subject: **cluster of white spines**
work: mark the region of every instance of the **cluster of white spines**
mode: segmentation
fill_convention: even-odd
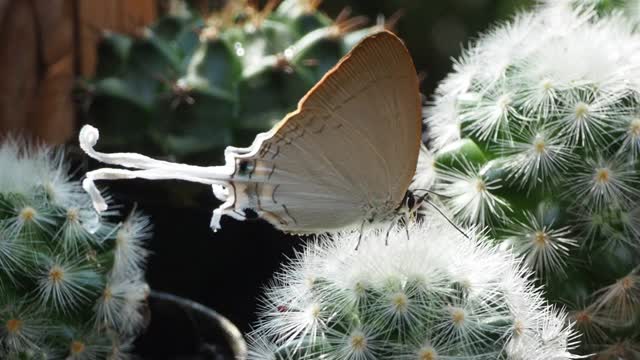
[[[637,60],[640,43],[632,33],[634,28],[619,18],[594,23],[588,20],[595,14],[588,10],[563,11],[553,8],[538,13],[522,15],[506,25],[498,27],[481,37],[463,56],[455,70],[439,87],[434,105],[428,112],[435,148],[446,146],[446,141],[460,136],[460,125],[466,133],[482,140],[512,140],[508,137],[524,129],[531,131],[538,128],[552,129],[566,146],[579,145],[604,146],[606,141],[604,129],[623,134],[626,116],[637,115],[632,105],[625,101],[637,91],[633,80],[640,70]]]
[[[84,192],[78,182],[72,180],[61,152],[44,147],[30,146],[20,140],[10,139],[0,144],[0,268],[0,358],[16,358],[20,356],[47,356],[51,358],[84,359],[126,359],[131,346],[131,337],[143,324],[142,309],[149,289],[143,279],[147,252],[142,244],[149,234],[149,220],[135,211],[121,225],[108,222],[114,212],[101,217],[93,210],[91,200]]]
[[[640,76],[640,37],[633,33],[634,28],[618,15],[594,21],[595,12],[587,7],[570,10],[559,6],[544,8],[535,13],[522,15],[506,25],[498,27],[481,37],[462,58],[452,74],[440,85],[433,105],[426,110],[429,129],[436,152],[443,151],[452,140],[468,137],[475,139],[488,153],[500,158],[496,166],[507,170],[507,175],[493,180],[494,186],[470,186],[470,182],[483,182],[482,167],[467,166],[462,169],[444,169],[440,188],[449,195],[452,208],[462,222],[485,225],[493,217],[501,215],[500,198],[493,196],[494,191],[507,185],[533,191],[554,187],[554,195],[573,200],[575,206],[592,214],[614,206],[629,210],[637,207],[638,198],[636,189],[640,183],[636,168],[640,147],[640,88],[634,80]],[[566,173],[576,173],[576,179],[568,179]]]
[[[359,233],[340,234],[329,239],[321,238],[296,256],[268,287],[257,328],[250,337],[252,341],[250,359],[376,359],[380,358],[409,359],[570,359],[574,340],[573,333],[564,321],[564,314],[546,305],[538,292],[526,279],[528,275],[513,257],[490,246],[474,232],[469,240],[445,223],[432,222],[410,225],[408,241],[404,229],[393,229],[386,246],[384,233],[367,235],[358,251],[354,249]]]
[[[427,127],[436,161],[436,191],[446,195],[444,202],[460,223],[471,225],[488,226],[493,233],[516,251],[543,279],[568,277],[567,271],[593,261],[610,262],[607,268],[626,269],[615,284],[581,299],[564,300],[586,302],[575,305],[582,320],[587,319],[592,333],[598,333],[596,327],[610,328],[626,326],[624,321],[609,321],[605,319],[619,319],[611,304],[623,304],[627,316],[637,316],[640,295],[637,291],[637,268],[631,272],[633,260],[623,266],[616,256],[626,253],[633,257],[640,253],[640,160],[640,37],[637,24],[628,11],[638,1],[626,1],[622,11],[600,9],[615,3],[603,1],[545,0],[535,11],[522,14],[480,36],[454,65],[454,70],[441,84],[431,105],[425,109]],[[470,139],[482,157],[461,150],[459,144]],[[600,344],[615,340],[600,336]],[[605,258],[603,254],[617,251],[617,255]]]

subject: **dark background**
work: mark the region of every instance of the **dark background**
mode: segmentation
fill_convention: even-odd
[[[243,331],[247,331],[254,320],[262,286],[266,285],[274,272],[305,240],[298,237],[284,235],[263,221],[238,222],[231,219],[223,219],[223,229],[217,233],[212,232],[209,225],[212,210],[220,204],[207,187],[171,181],[159,182],[136,181],[110,185],[117,203],[137,203],[139,208],[151,216],[155,227],[150,246],[153,252],[148,265],[148,280],[152,288],[183,296],[207,305],[226,316]],[[320,7],[334,18],[343,8],[350,6],[353,15],[365,15],[374,20],[379,13],[388,17],[399,11],[404,13],[397,26],[397,32],[405,41],[414,59],[417,70],[425,76],[422,89],[428,98],[437,84],[451,68],[451,58],[457,56],[465,44],[497,20],[508,18],[519,8],[530,5],[531,0],[510,1],[468,0],[435,1],[425,0],[361,0],[357,1],[325,0]],[[197,205],[186,204],[181,208],[167,208],[168,188],[195,188],[199,195]]]
[[[396,28],[399,36],[404,39],[413,57],[417,70],[426,76],[423,85],[423,93],[427,95],[431,94],[436,85],[451,69],[451,58],[458,56],[465,45],[496,22],[511,17],[517,10],[529,8],[535,0],[367,0],[324,0],[320,7],[333,17],[346,7],[351,8],[353,15],[365,15],[374,21],[379,13],[388,18],[400,10],[403,14]]]

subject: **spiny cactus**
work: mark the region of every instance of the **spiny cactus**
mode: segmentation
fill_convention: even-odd
[[[457,221],[465,225],[486,226],[500,242],[522,256],[547,286],[548,298],[555,303],[569,305],[573,319],[583,335],[582,354],[597,353],[596,359],[639,359],[640,355],[640,84],[640,36],[623,14],[599,15],[594,7],[584,5],[571,8],[554,4],[540,7],[536,12],[523,14],[481,36],[456,63],[453,72],[440,85],[433,105],[426,109],[426,122],[435,154],[436,190],[445,196],[444,202]]]
[[[575,340],[571,329],[565,323],[566,314],[545,304],[539,291],[526,279],[526,273],[512,256],[488,245],[473,232],[468,239],[442,220],[410,225],[409,230],[396,228],[390,234],[387,246],[384,232],[366,235],[359,250],[354,249],[360,233],[354,232],[319,239],[306,247],[277,276],[267,289],[257,327],[250,337],[251,342],[249,359],[433,359],[529,359],[572,359],[570,352]]]
[[[348,18],[346,11],[334,21],[316,9],[320,0],[298,0],[270,1],[260,10],[255,0],[228,1],[226,7],[203,18],[186,7],[176,14],[163,17],[136,38],[107,32],[98,49],[98,65],[95,78],[84,85],[91,97],[87,110],[88,121],[98,125],[108,140],[107,147],[120,148],[125,144],[134,151],[149,154],[174,156],[180,159],[201,159],[207,163],[221,158],[225,145],[249,145],[256,134],[269,129],[286,114],[295,108],[300,98],[353,46],[366,35],[380,29],[384,24],[358,30],[366,20],[360,17]]]
[[[133,212],[123,223],[114,224],[97,215],[88,196],[77,181],[72,180],[61,152],[43,147],[29,146],[20,141],[5,140],[0,146],[0,246],[0,359],[126,359],[133,340],[143,323],[143,310],[148,289],[142,275],[147,252],[142,244],[149,234],[149,220],[145,217]]]
[[[607,16],[614,12],[621,13],[629,19],[637,23],[640,22],[640,0],[542,0],[543,3],[553,6],[562,6],[573,9],[577,9],[583,7],[590,7],[596,11],[601,16]]]

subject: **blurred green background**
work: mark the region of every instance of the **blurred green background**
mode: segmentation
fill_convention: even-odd
[[[425,75],[422,90],[425,95],[430,96],[438,82],[451,70],[452,64],[451,58],[458,56],[463,48],[480,33],[488,29],[497,21],[507,19],[519,10],[529,8],[535,4],[535,0],[449,0],[443,1],[426,0],[324,0],[320,7],[334,18],[343,8],[350,7],[354,15],[365,15],[373,22],[379,13],[389,18],[399,10],[402,15],[396,26],[399,37],[404,39],[413,57],[417,70]]]

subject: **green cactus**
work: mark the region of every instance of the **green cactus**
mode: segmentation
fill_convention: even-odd
[[[108,214],[107,218],[98,216],[92,207],[91,201],[78,182],[72,180],[61,152],[42,147],[26,146],[23,142],[7,140],[0,145],[0,267],[0,359],[127,359],[132,341],[144,322],[142,311],[149,288],[143,280],[143,267],[147,253],[142,244],[149,234],[149,219],[133,212],[124,222],[117,224],[107,221],[116,214]]]
[[[640,21],[640,1],[636,0],[560,0],[560,3],[565,3],[562,5],[567,5],[575,9],[581,7],[591,7],[601,16],[606,16],[614,12],[619,12],[636,22]],[[545,0],[546,3],[553,4],[555,3],[551,0]]]
[[[566,313],[548,306],[541,298],[541,294],[526,277],[521,264],[508,253],[486,245],[485,241],[474,232],[465,237],[434,213],[432,222],[415,224],[406,229],[397,228],[390,233],[388,246],[385,231],[366,235],[359,250],[353,250],[360,235],[357,231],[325,238],[309,245],[288,264],[267,289],[259,321],[250,338],[249,360],[280,359],[338,359],[342,360],[377,359],[435,360],[439,359],[532,360],[559,360],[576,358],[569,352],[575,345],[572,329],[565,323]]]
[[[228,145],[249,145],[257,133],[268,130],[287,113],[294,110],[300,98],[349,50],[364,36],[381,28],[384,24],[357,30],[365,22],[362,17],[348,18],[345,12],[334,21],[317,9],[319,0],[284,0],[276,7],[276,1],[271,1],[262,9],[257,8],[254,1],[228,1],[226,7],[203,17],[185,7],[176,13],[162,18],[147,28],[141,36],[131,37],[106,32],[98,50],[98,64],[95,77],[82,86],[90,96],[86,112],[88,122],[98,125],[105,135],[107,149],[121,149],[123,144],[133,151],[156,155],[172,156],[181,160],[211,163],[222,159],[223,148]]]
[[[427,108],[427,125],[434,153],[435,189],[444,195],[443,204],[461,224],[486,226],[503,246],[511,248],[533,268],[552,302],[568,306],[583,338],[582,354],[595,354],[596,359],[639,359],[640,355],[640,85],[640,35],[622,13],[601,14],[595,6],[564,6],[568,2],[553,2],[486,33],[464,53],[452,73],[439,86],[433,105]]]

